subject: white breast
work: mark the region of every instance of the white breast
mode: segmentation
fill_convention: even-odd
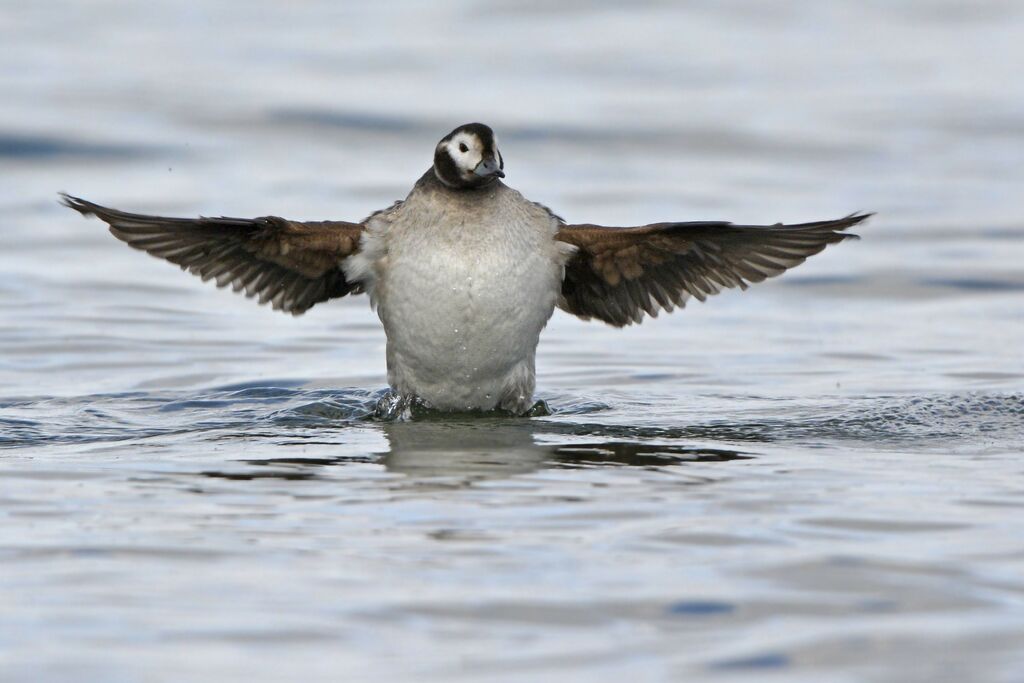
[[[370,221],[361,253],[345,264],[349,277],[363,279],[388,337],[388,372],[390,385],[401,395],[415,395],[435,407],[448,410],[491,409],[498,407],[519,412],[529,407],[534,386],[534,358],[540,332],[552,314],[561,284],[564,261],[570,248],[553,240],[558,225],[547,212],[522,198],[520,194],[500,184],[483,196],[474,193],[468,201],[452,201],[450,194],[414,192],[395,212]]]

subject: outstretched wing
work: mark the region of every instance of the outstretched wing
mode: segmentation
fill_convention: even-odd
[[[596,318],[618,327],[641,322],[645,313],[655,317],[660,310],[672,311],[674,307],[682,307],[691,295],[701,301],[727,287],[747,288],[748,284],[778,275],[824,249],[827,245],[857,236],[842,232],[864,220],[872,214],[854,214],[838,220],[791,225],[741,226],[725,222],[662,223],[630,228],[613,228],[594,225],[563,225],[555,239],[578,247],[566,265],[559,308],[584,319]]]
[[[107,223],[112,234],[132,247],[169,261],[207,281],[214,278],[218,287],[230,286],[250,297],[257,297],[261,304],[270,303],[274,309],[300,315],[317,303],[362,291],[361,285],[347,281],[341,266],[343,260],[358,251],[363,225],[345,222],[297,222],[271,216],[251,219],[201,217],[196,219],[172,218],[128,213],[108,208],[68,195],[62,195],[64,204],[84,215],[94,215]]]

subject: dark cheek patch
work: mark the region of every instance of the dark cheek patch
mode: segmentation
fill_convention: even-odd
[[[447,184],[458,187],[464,185],[464,181],[454,160],[445,147],[439,147],[435,153],[434,164],[435,170],[439,177]]]

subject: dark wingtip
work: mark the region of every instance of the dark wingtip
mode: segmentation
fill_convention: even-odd
[[[859,224],[876,215],[876,212],[869,212],[857,211],[842,219],[843,222],[847,222],[851,226]]]
[[[875,212],[856,211],[840,221],[844,224],[838,230],[844,230],[862,223],[868,219],[876,215]],[[861,236],[857,234],[843,232],[841,236],[845,239],[856,240],[860,240]]]
[[[59,192],[60,200],[60,204],[64,206],[72,209],[78,212],[84,216],[91,215],[95,215],[95,210],[96,206],[90,202],[63,192]]]

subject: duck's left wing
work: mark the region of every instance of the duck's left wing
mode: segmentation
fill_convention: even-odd
[[[68,195],[62,195],[64,204],[84,215],[94,215],[107,223],[112,234],[132,247],[173,263],[204,280],[214,279],[219,287],[230,286],[250,297],[258,297],[259,304],[270,303],[274,309],[298,316],[317,303],[363,290],[361,284],[347,281],[341,262],[359,249],[363,226],[355,223],[327,221],[321,222],[298,222],[272,216],[249,219],[220,217],[176,218],[129,213],[105,207]]]
[[[662,223],[630,228],[617,228],[592,225],[562,225],[555,239],[578,248],[566,263],[559,308],[584,319],[596,318],[618,327],[641,322],[645,313],[655,317],[659,311],[682,307],[691,295],[701,301],[725,288],[734,287],[746,288],[748,284],[781,274],[832,244],[855,236],[844,231],[872,215],[860,213],[836,220],[791,225],[749,226],[718,222]]]

